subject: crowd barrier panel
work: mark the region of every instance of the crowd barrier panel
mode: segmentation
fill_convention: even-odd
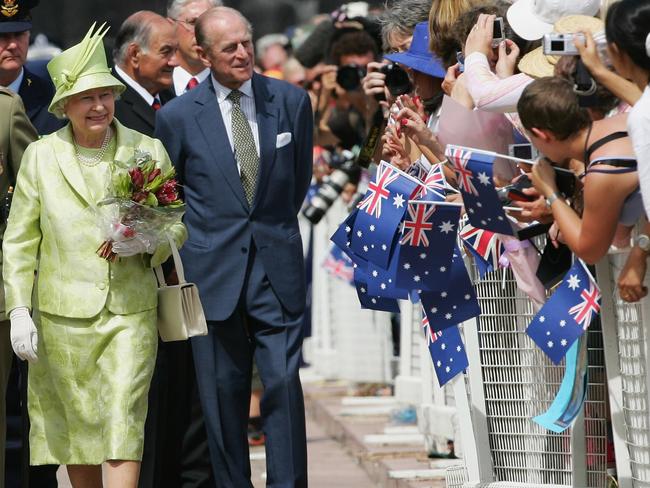
[[[565,365],[554,365],[524,332],[534,315],[532,303],[518,288],[510,270],[496,270],[479,280],[475,266],[467,264],[473,278],[482,312],[480,316],[463,324],[462,328],[470,365],[466,373],[455,385],[456,401],[459,418],[472,421],[460,423],[465,467],[448,469],[447,488],[523,488],[554,487],[603,488],[607,482],[607,424],[606,409],[607,385],[604,368],[605,360],[600,322],[594,323],[587,333],[589,361],[587,399],[582,413],[571,428],[560,434],[550,432],[533,422],[532,418],[548,409],[560,385]]]
[[[392,347],[390,317],[387,313],[361,309],[358,300],[355,288],[341,280],[333,277],[323,269],[322,264],[330,251],[332,244],[329,239],[348,213],[345,206],[339,198],[312,231],[313,246],[312,317],[312,336],[306,343],[308,352],[307,359],[316,374],[328,379],[336,379],[357,382],[388,383],[392,381],[391,367]]]

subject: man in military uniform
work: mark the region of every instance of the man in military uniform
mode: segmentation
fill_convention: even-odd
[[[17,173],[22,156],[28,144],[37,139],[37,135],[25,112],[23,105],[19,96],[7,89],[0,87],[0,204],[5,207],[9,187],[15,184]],[[6,393],[13,357],[10,341],[10,331],[9,322],[5,316],[4,293],[0,290],[0,312],[1,316],[0,327],[0,488],[4,488],[5,478],[4,468],[5,464],[6,404]],[[0,235],[4,231],[7,207],[0,210]]]
[[[0,0],[0,86],[8,88],[21,96],[28,116],[40,136],[56,131],[64,124],[53,115],[49,113],[47,109],[54,94],[54,88],[50,80],[43,79],[30,72],[24,67],[27,55],[32,24],[30,10],[38,4],[39,0]]]

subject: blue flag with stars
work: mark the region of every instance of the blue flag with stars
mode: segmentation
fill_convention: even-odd
[[[370,294],[368,290],[368,282],[371,278],[358,267],[354,271],[354,279],[358,297],[360,303],[362,308],[390,312],[399,313],[399,306],[397,300],[393,298],[382,297]]]
[[[397,247],[392,255],[387,270],[373,263],[368,263],[367,273],[368,277],[368,292],[373,295],[390,298],[403,299],[408,299],[408,290],[400,287],[397,280],[398,272],[399,251]]]
[[[582,335],[589,326],[593,318],[599,313],[601,296],[600,289],[582,261],[577,259],[551,297],[540,310],[529,325],[526,332],[531,338],[549,357],[556,365],[560,362],[574,342]]]
[[[477,316],[481,313],[476,294],[459,251],[457,247],[452,258],[450,279],[446,281],[439,291],[420,291],[420,298],[422,306],[429,321],[436,330],[442,330]]]
[[[331,237],[330,240],[337,246],[358,266],[362,268],[367,268],[367,261],[354,253],[350,247],[350,235],[359,209],[356,209],[348,215],[348,216]]]
[[[416,180],[389,164],[382,161],[378,169],[375,181],[369,183],[368,190],[363,200],[358,205],[359,211],[353,224],[350,242],[350,247],[352,251],[363,259],[387,269],[392,250],[395,234],[404,215],[409,198],[418,184]]]
[[[463,200],[470,223],[475,227],[509,235],[515,235],[514,230],[504,210],[494,185],[493,176],[493,166],[495,155],[474,150],[460,146],[448,145],[445,154],[452,163],[457,176],[458,186],[462,194]]]
[[[457,375],[463,372],[469,366],[469,362],[458,325],[455,325],[439,331],[435,331],[429,323],[425,314],[422,322],[422,326],[440,387],[443,386]]]
[[[397,277],[397,285],[406,290],[438,290],[444,287],[450,276],[452,259],[456,238],[460,210],[460,206],[444,205],[437,205],[433,202],[414,201],[408,204],[408,211],[404,219],[402,235],[395,252],[398,256]]]

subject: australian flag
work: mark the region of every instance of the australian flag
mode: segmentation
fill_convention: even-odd
[[[481,313],[476,295],[464,263],[456,247],[453,256],[450,276],[437,291],[420,291],[420,297],[421,303],[427,318],[436,330],[443,330],[459,323],[477,316]]]
[[[599,313],[601,294],[598,286],[581,260],[576,260],[565,276],[553,295],[540,310],[528,327],[527,333],[533,340],[549,357],[556,364],[560,362],[571,346],[584,332],[589,326],[593,318]]]
[[[379,166],[375,181],[369,183],[369,188],[364,198],[358,205],[359,211],[355,219],[351,234],[350,245],[351,250],[363,259],[374,263],[387,269],[397,230],[406,210],[408,199],[418,185],[416,180],[387,163],[383,161]]]
[[[373,295],[390,298],[403,299],[408,299],[408,289],[400,287],[397,279],[399,260],[398,249],[392,254],[387,270],[373,263],[368,263],[367,274],[369,275],[368,284],[368,292]]]
[[[356,209],[352,212],[348,216],[331,237],[330,240],[337,246],[358,266],[365,269],[367,266],[367,261],[353,252],[350,247],[351,242],[350,242],[352,230],[356,217],[358,213],[358,209]]]
[[[504,210],[495,188],[493,178],[493,164],[495,155],[466,148],[460,146],[448,145],[446,149],[446,155],[452,163],[456,172],[459,186],[470,223],[475,227],[509,235],[514,235],[514,231]]]
[[[440,331],[433,330],[425,314],[422,321],[422,328],[426,338],[428,347],[439,384],[442,387],[457,375],[465,370],[469,365],[468,359],[462,339],[460,331],[457,325],[452,326]]]
[[[425,176],[420,180],[424,183],[416,189],[413,197],[421,200],[438,201],[444,201],[447,185],[443,170],[443,165],[438,163],[431,166],[431,168]]]
[[[352,261],[337,245],[333,245],[330,250],[322,265],[323,267],[329,274],[350,284],[354,284],[354,266]]]
[[[397,300],[393,298],[381,297],[370,293],[368,289],[368,283],[374,279],[358,267],[354,270],[354,279],[358,297],[362,308],[398,313],[399,311],[399,306]]]
[[[476,264],[479,270],[480,277],[483,278],[486,273],[493,271],[498,268],[499,260],[506,249],[496,233],[483,229],[477,228],[470,224],[466,224],[460,231],[459,236],[469,253],[473,255]]]
[[[406,290],[437,290],[444,287],[449,278],[451,271],[451,264],[461,207],[449,205],[436,205],[436,203],[420,201],[412,201],[408,206],[408,211],[403,223],[403,231],[396,253],[398,257],[397,274],[397,285]]]

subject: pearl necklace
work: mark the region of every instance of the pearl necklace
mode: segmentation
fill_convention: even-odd
[[[89,167],[93,167],[98,165],[101,161],[109,145],[112,135],[112,131],[109,125],[105,137],[99,149],[98,153],[91,157],[83,156],[85,155],[80,154],[79,147],[76,141],[73,136],[73,141],[75,150],[75,154],[78,161],[85,166]]]

